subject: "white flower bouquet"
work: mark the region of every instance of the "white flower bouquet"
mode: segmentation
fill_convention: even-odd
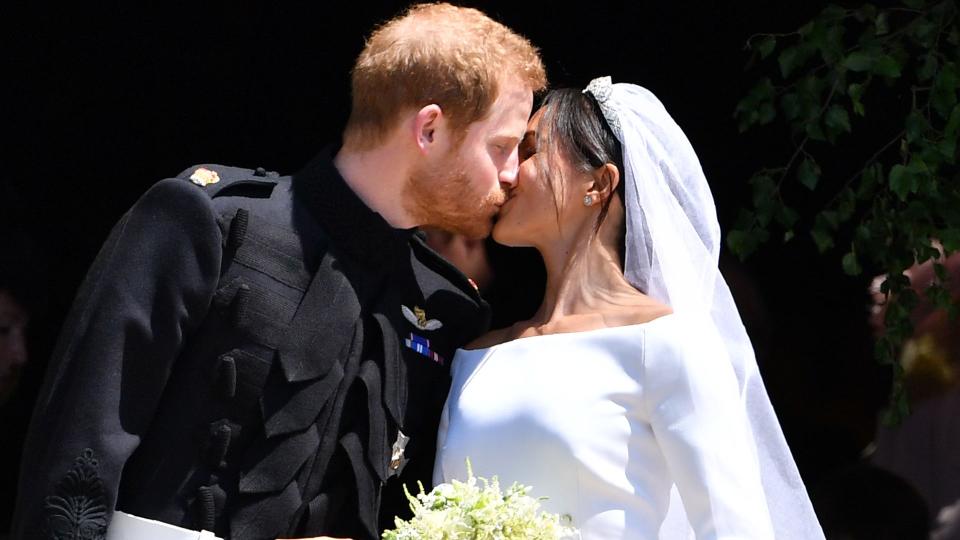
[[[425,493],[421,483],[419,494],[414,497],[404,488],[415,516],[408,521],[396,518],[396,529],[384,531],[383,540],[570,540],[579,538],[579,532],[570,526],[569,519],[541,511],[539,500],[528,496],[529,487],[514,483],[502,494],[496,475],[490,480],[474,477],[469,461],[467,461],[468,477],[466,482],[454,480],[437,486],[429,493]]]

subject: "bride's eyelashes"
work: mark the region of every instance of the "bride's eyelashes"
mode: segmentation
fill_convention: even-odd
[[[534,142],[529,142],[526,138],[520,145],[518,150],[519,156],[520,161],[522,162],[536,154],[537,150]]]
[[[521,162],[536,154],[537,153],[536,138],[536,131],[528,131],[521,140],[518,150],[519,158]]]

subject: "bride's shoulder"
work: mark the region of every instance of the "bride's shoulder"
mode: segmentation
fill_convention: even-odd
[[[552,331],[548,331],[546,326],[536,324],[530,320],[523,320],[506,327],[490,331],[471,342],[462,348],[469,350],[488,348],[521,338],[556,333]]]
[[[636,298],[629,298],[607,308],[599,313],[602,321],[601,325],[605,327],[634,326],[643,325],[673,314],[672,307],[649,298],[637,292]]]
[[[489,348],[511,340],[514,327],[509,325],[508,327],[498,329],[490,331],[474,340],[463,347],[466,350]]]
[[[687,313],[665,316],[660,324],[644,326],[645,337],[644,342],[645,356],[660,365],[669,363],[676,364],[697,364],[727,352],[715,326],[706,315],[698,315]]]

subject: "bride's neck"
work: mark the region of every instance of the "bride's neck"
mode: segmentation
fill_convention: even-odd
[[[613,307],[624,305],[629,298],[636,298],[638,292],[625,280],[619,258],[616,236],[607,234],[602,228],[599,234],[594,233],[593,228],[589,227],[572,238],[559,240],[546,247],[538,248],[543,258],[547,276],[544,300],[533,319],[542,325],[556,322],[569,316],[602,313]]]

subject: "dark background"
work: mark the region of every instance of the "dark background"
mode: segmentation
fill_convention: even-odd
[[[61,322],[82,277],[114,222],[153,183],[203,161],[292,173],[339,133],[349,111],[349,71],[371,27],[400,12],[407,2],[210,2],[120,2],[5,5],[0,30],[5,59],[2,125],[5,135],[0,189],[4,264],[25,271],[45,298],[32,329],[32,366],[19,394],[2,416],[3,483],[0,510],[11,508],[13,468],[34,394]],[[713,189],[724,231],[750,197],[746,179],[758,167],[783,163],[791,148],[776,131],[739,135],[731,111],[759,75],[746,69],[745,41],[752,33],[793,31],[824,7],[821,1],[654,2],[620,1],[569,4],[513,1],[468,2],[522,33],[541,48],[552,86],[583,86],[594,76],[610,74],[615,80],[642,84],[658,95],[690,137]],[[876,412],[885,399],[886,377],[871,361],[864,282],[843,277],[838,257],[819,257],[803,232],[788,246],[769,246],[743,265],[726,256],[723,264],[754,340],[767,385],[807,484],[815,484],[841,466],[854,461],[872,435]],[[527,256],[495,250],[494,261],[502,276],[507,265],[520,285],[493,298],[501,322],[518,317],[537,299],[528,292],[539,272]]]

